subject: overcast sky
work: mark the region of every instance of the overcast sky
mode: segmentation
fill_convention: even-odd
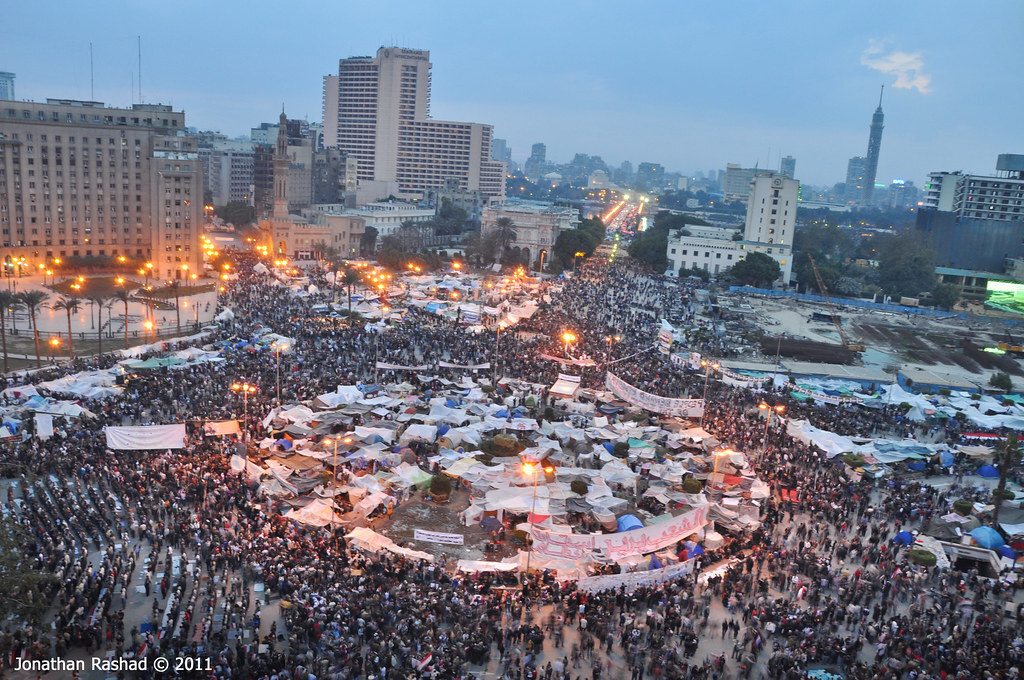
[[[435,118],[489,123],[512,146],[514,159],[524,160],[533,142],[546,142],[549,160],[568,161],[577,152],[601,155],[607,163],[657,161],[671,171],[717,170],[729,162],[776,168],[781,154],[797,157],[796,178],[815,185],[844,181],[847,158],[866,153],[869,123],[883,83],[885,123],[877,181],[905,178],[921,185],[931,169],[993,172],[997,153],[1024,153],[1020,113],[1024,108],[1024,3],[1019,0],[972,2],[679,2],[613,3],[552,0],[541,2],[344,2],[340,0],[123,2],[53,0],[49,2],[6,2],[0,27],[0,70],[15,72],[19,99],[90,98],[89,43],[93,42],[95,99],[117,107],[131,104],[133,76],[138,97],[137,35],[142,37],[142,97],[186,110],[186,124],[238,136],[262,121],[275,121],[283,103],[289,116],[317,121],[322,118],[322,75],[336,73],[338,58],[374,54],[381,44],[429,49],[433,66],[432,114]]]

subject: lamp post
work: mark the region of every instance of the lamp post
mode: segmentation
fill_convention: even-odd
[[[144,328],[147,334],[151,332],[152,333],[152,337],[154,344],[156,341],[156,331],[154,321],[148,318],[144,323]]]
[[[523,466],[523,471],[528,474],[533,474],[534,478],[532,499],[531,512],[529,519],[530,531],[530,537],[528,545],[528,553],[526,567],[521,583],[524,593],[524,617],[525,615],[525,608],[529,605],[525,602],[526,580],[529,573],[531,561],[535,509],[536,509],[537,486],[539,473],[542,469],[546,472],[551,471],[555,468],[542,468],[540,464],[535,464],[527,462]]]
[[[540,278],[543,279],[543,266],[545,257],[547,253],[547,249],[542,249],[540,255],[540,268],[539,270]]]
[[[276,384],[277,398],[279,405],[281,402],[280,366],[280,355],[281,351],[287,351],[289,348],[287,344],[275,342],[274,341],[271,346],[274,350],[276,363]]]
[[[59,349],[60,341],[58,337],[54,337],[50,339],[50,353],[51,363],[54,363],[54,358],[55,352]]]
[[[757,407],[764,412],[766,421],[763,439],[763,451],[767,451],[767,439],[769,428],[772,418],[773,412],[778,414],[780,416],[785,410],[785,406],[780,404],[773,407],[762,401]]]
[[[702,360],[701,365],[706,368],[706,376],[702,399],[703,405],[701,420],[701,427],[703,428],[705,421],[705,417],[707,409],[707,395],[709,383],[710,371],[719,369],[719,364],[710,362],[706,360]]]
[[[621,336],[617,335],[613,336],[606,336],[605,340],[608,344],[608,349],[606,353],[606,360],[605,362],[606,366],[609,364],[612,347],[612,343],[621,341]]]
[[[577,338],[574,333],[567,331],[562,334],[562,338],[564,342],[564,351],[567,360],[569,358],[568,351],[568,347],[569,343],[574,342],[578,339]]]
[[[575,274],[576,270],[577,260],[580,257],[585,257],[586,253],[581,251],[578,251],[574,253],[574,258],[573,273]]]
[[[731,449],[724,449],[713,454],[715,459],[712,478],[711,496],[710,500],[714,503],[715,489],[715,482],[717,478],[717,471],[720,458],[730,455],[734,453]]]
[[[253,393],[257,391],[256,387],[245,382],[242,383],[234,383],[232,386],[232,390],[243,393],[244,411],[243,418],[244,440],[247,444],[249,440],[248,424],[248,413],[247,402],[249,393]]]

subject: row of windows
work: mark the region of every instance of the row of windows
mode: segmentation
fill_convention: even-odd
[[[125,116],[119,116],[92,114],[79,113],[78,123],[90,124],[114,124],[125,125],[129,124],[129,118]],[[159,119],[131,117],[130,121],[132,125],[179,127],[179,122],[176,118],[166,119],[168,118]],[[56,110],[39,110],[35,117],[40,121],[61,122],[62,118],[61,112]],[[63,120],[67,123],[76,123],[73,112],[64,112]],[[28,109],[23,109],[19,118],[29,120],[33,119],[32,111]],[[6,114],[7,118],[18,118],[18,111],[13,108],[6,108]]]

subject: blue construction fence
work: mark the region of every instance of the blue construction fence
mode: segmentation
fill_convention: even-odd
[[[948,312],[934,309],[879,303],[865,300],[844,298],[832,298],[833,304],[862,308],[867,310],[914,314],[924,316],[947,318],[956,318],[968,321],[972,323],[1001,323],[1011,326],[1024,326],[1024,319],[1014,319],[1002,317],[982,317],[971,314]],[[781,291],[743,286],[731,286],[728,292],[738,292],[777,298],[791,298],[803,301],[828,304],[825,297],[819,295]]]

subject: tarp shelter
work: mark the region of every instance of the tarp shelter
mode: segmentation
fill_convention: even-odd
[[[396,545],[391,539],[364,527],[357,527],[346,535],[346,539],[357,548],[376,553],[381,550],[385,550],[411,558],[432,561],[433,557],[427,553],[409,549]]]
[[[901,531],[896,535],[894,539],[894,543],[899,543],[904,546],[908,546],[914,543],[914,536],[909,532],[905,531]]]
[[[222,421],[207,422],[204,427],[204,432],[205,436],[211,436],[234,435],[240,434],[240,429],[237,420],[228,420]]]
[[[408,426],[399,439],[399,443],[402,444],[414,441],[423,441],[432,443],[436,439],[437,431],[437,427],[432,425],[413,424]]]
[[[185,425],[182,423],[171,425],[137,426],[110,426],[104,427],[108,448],[115,450],[136,450],[179,449],[184,448],[185,436]]]
[[[341,524],[341,520],[335,516],[333,502],[321,499],[316,499],[307,505],[301,508],[296,508],[284,514],[285,518],[294,521],[310,526],[321,527]]]
[[[974,529],[969,532],[972,537],[979,546],[990,549],[995,549],[1006,543],[996,529],[988,526],[981,526]]]
[[[643,523],[635,515],[627,514],[617,518],[616,523],[618,532],[623,532],[643,528]]]
[[[1000,476],[998,470],[994,466],[990,465],[985,465],[978,468],[977,474],[984,478],[997,478]]]
[[[581,377],[563,374],[559,374],[557,381],[550,387],[549,394],[556,396],[563,396],[568,398],[572,398],[580,388]]]

